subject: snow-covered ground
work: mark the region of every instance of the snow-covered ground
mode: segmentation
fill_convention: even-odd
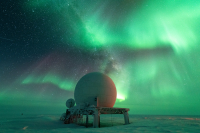
[[[60,115],[32,115],[24,114],[22,115],[14,115],[16,116],[8,115],[0,115],[0,133],[19,132],[39,132],[44,133],[48,132],[49,133],[54,132],[65,133],[76,132],[74,133],[82,132],[80,133],[87,132],[89,133],[94,132],[122,133],[126,132],[128,133],[132,132],[136,133],[147,132],[190,132],[194,133],[196,132],[200,132],[200,116],[156,116],[134,115],[129,115],[130,119],[130,125],[124,125],[123,115],[101,115],[101,128],[93,128],[92,125],[93,118],[89,115],[89,127],[87,128],[84,126],[85,118],[83,118],[83,123],[78,125],[76,124],[63,124],[63,121],[59,121]]]

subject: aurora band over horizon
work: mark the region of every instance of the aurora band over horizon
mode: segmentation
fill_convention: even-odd
[[[106,74],[111,77],[115,84],[117,89],[117,100],[114,107],[129,107],[134,114],[199,114],[200,94],[200,65],[199,61],[200,57],[199,50],[200,52],[200,1],[196,0],[167,0],[163,1],[157,0],[151,0],[133,1],[127,0],[116,2],[109,0],[103,2],[99,0],[89,3],[84,0],[76,4],[72,1],[59,0],[56,2],[52,0],[30,0],[25,9],[34,8],[35,12],[41,8],[45,8],[58,15],[62,24],[62,28],[66,30],[70,29],[71,35],[70,39],[68,33],[62,35],[66,43],[73,43],[76,48],[87,52],[92,55],[96,51],[103,50],[110,54],[99,61],[101,65],[93,65],[90,71],[98,71]],[[45,66],[42,65],[29,74],[25,74],[15,81],[21,85],[51,83],[63,90],[73,91],[77,82],[83,75],[87,73],[86,71],[76,76],[64,75],[59,71],[49,68],[46,72],[37,71]],[[109,63],[111,62],[111,68],[107,71]],[[80,66],[76,69],[80,70]],[[64,100],[69,99],[65,97]]]

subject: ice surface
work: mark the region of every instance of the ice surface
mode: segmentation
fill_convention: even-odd
[[[34,115],[22,114],[24,115],[18,114],[20,115],[12,115],[14,116],[8,115],[0,116],[0,131],[1,133],[18,132],[37,132],[44,133],[48,132],[49,133],[53,132],[57,133],[57,132],[61,133],[80,132],[82,133],[87,132],[96,132],[123,133],[128,132],[128,133],[132,132],[137,133],[146,132],[144,133],[157,132],[199,132],[200,130],[200,116],[152,116],[134,115],[130,115],[130,124],[128,125],[124,125],[124,122],[123,115],[101,115],[101,127],[99,128],[94,128],[92,127],[92,123],[93,119],[92,116],[89,116],[89,126],[87,129],[85,126],[85,118],[83,118],[83,123],[78,125],[76,124],[63,124],[63,121],[59,121],[60,115]]]

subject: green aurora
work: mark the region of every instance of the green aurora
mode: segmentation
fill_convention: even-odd
[[[134,1],[127,0],[123,1],[113,2],[109,0],[104,2],[98,0],[87,6],[83,2],[73,4],[75,3],[69,1],[59,0],[58,2],[46,0],[32,0],[29,4],[32,8],[36,8],[36,12],[38,8],[50,8],[52,12],[57,12],[62,18],[64,22],[69,21],[73,28],[73,33],[77,33],[72,41],[77,43],[77,46],[80,42],[80,47],[86,45],[87,45],[87,49],[97,47],[108,47],[106,46],[117,47],[123,45],[123,47],[127,47],[135,49],[148,48],[153,48],[165,46],[171,46],[176,53],[180,53],[194,49],[195,49],[199,42],[199,27],[198,25],[200,20],[199,15],[200,15],[199,0],[194,0],[190,1],[186,0],[183,1],[179,0],[174,1],[170,0],[166,0],[165,2],[157,0],[153,1],[149,0],[143,1],[140,3],[138,1]],[[124,9],[127,5],[129,9]],[[137,3],[141,4],[139,8]],[[110,4],[114,5],[110,8]],[[98,5],[102,5],[98,8],[97,7]]]
[[[200,37],[200,0],[167,0],[163,1],[157,0],[143,0],[139,1],[135,0],[118,0],[114,1],[110,0],[103,1],[99,0],[85,0],[81,1],[69,0],[70,1],[62,0],[30,0],[23,4],[23,9],[27,12],[32,12],[36,14],[30,17],[40,16],[41,10],[48,10],[51,15],[52,19],[56,19],[61,23],[53,25],[62,29],[63,33],[61,36],[64,47],[71,43],[78,50],[84,51],[86,53],[94,53],[104,49],[108,54],[103,56],[108,58],[105,58],[100,61],[99,65],[94,65],[93,71],[97,71],[105,73],[113,79],[117,89],[117,99],[115,107],[123,107],[130,108],[132,114],[185,115],[199,115],[200,109],[199,105],[200,103],[200,75],[200,53]],[[17,85],[21,86],[25,85],[42,84],[49,86],[50,83],[57,89],[61,89],[72,93],[69,96],[58,98],[54,104],[48,104],[48,108],[66,109],[64,103],[68,98],[73,97],[73,91],[78,80],[89,71],[88,69],[77,76],[63,75],[60,71],[50,68],[44,72],[38,71],[34,71],[27,74],[27,71],[16,79],[14,83],[9,86],[12,88]],[[44,106],[48,102],[41,103],[38,101],[51,100],[48,96],[42,96],[42,91],[40,95],[30,98],[25,105],[31,100],[35,101],[34,107],[39,105],[35,103],[40,103],[40,107]],[[6,88],[0,99],[8,102],[12,99],[13,95],[9,96]],[[21,100],[30,92],[23,92],[19,91],[16,98]],[[42,65],[33,70],[39,70],[46,66]],[[77,67],[78,73],[81,66]],[[107,66],[111,66],[110,70]]]

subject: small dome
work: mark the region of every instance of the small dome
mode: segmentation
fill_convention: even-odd
[[[73,107],[75,104],[75,103],[74,99],[71,98],[66,101],[66,106],[69,108]]]

